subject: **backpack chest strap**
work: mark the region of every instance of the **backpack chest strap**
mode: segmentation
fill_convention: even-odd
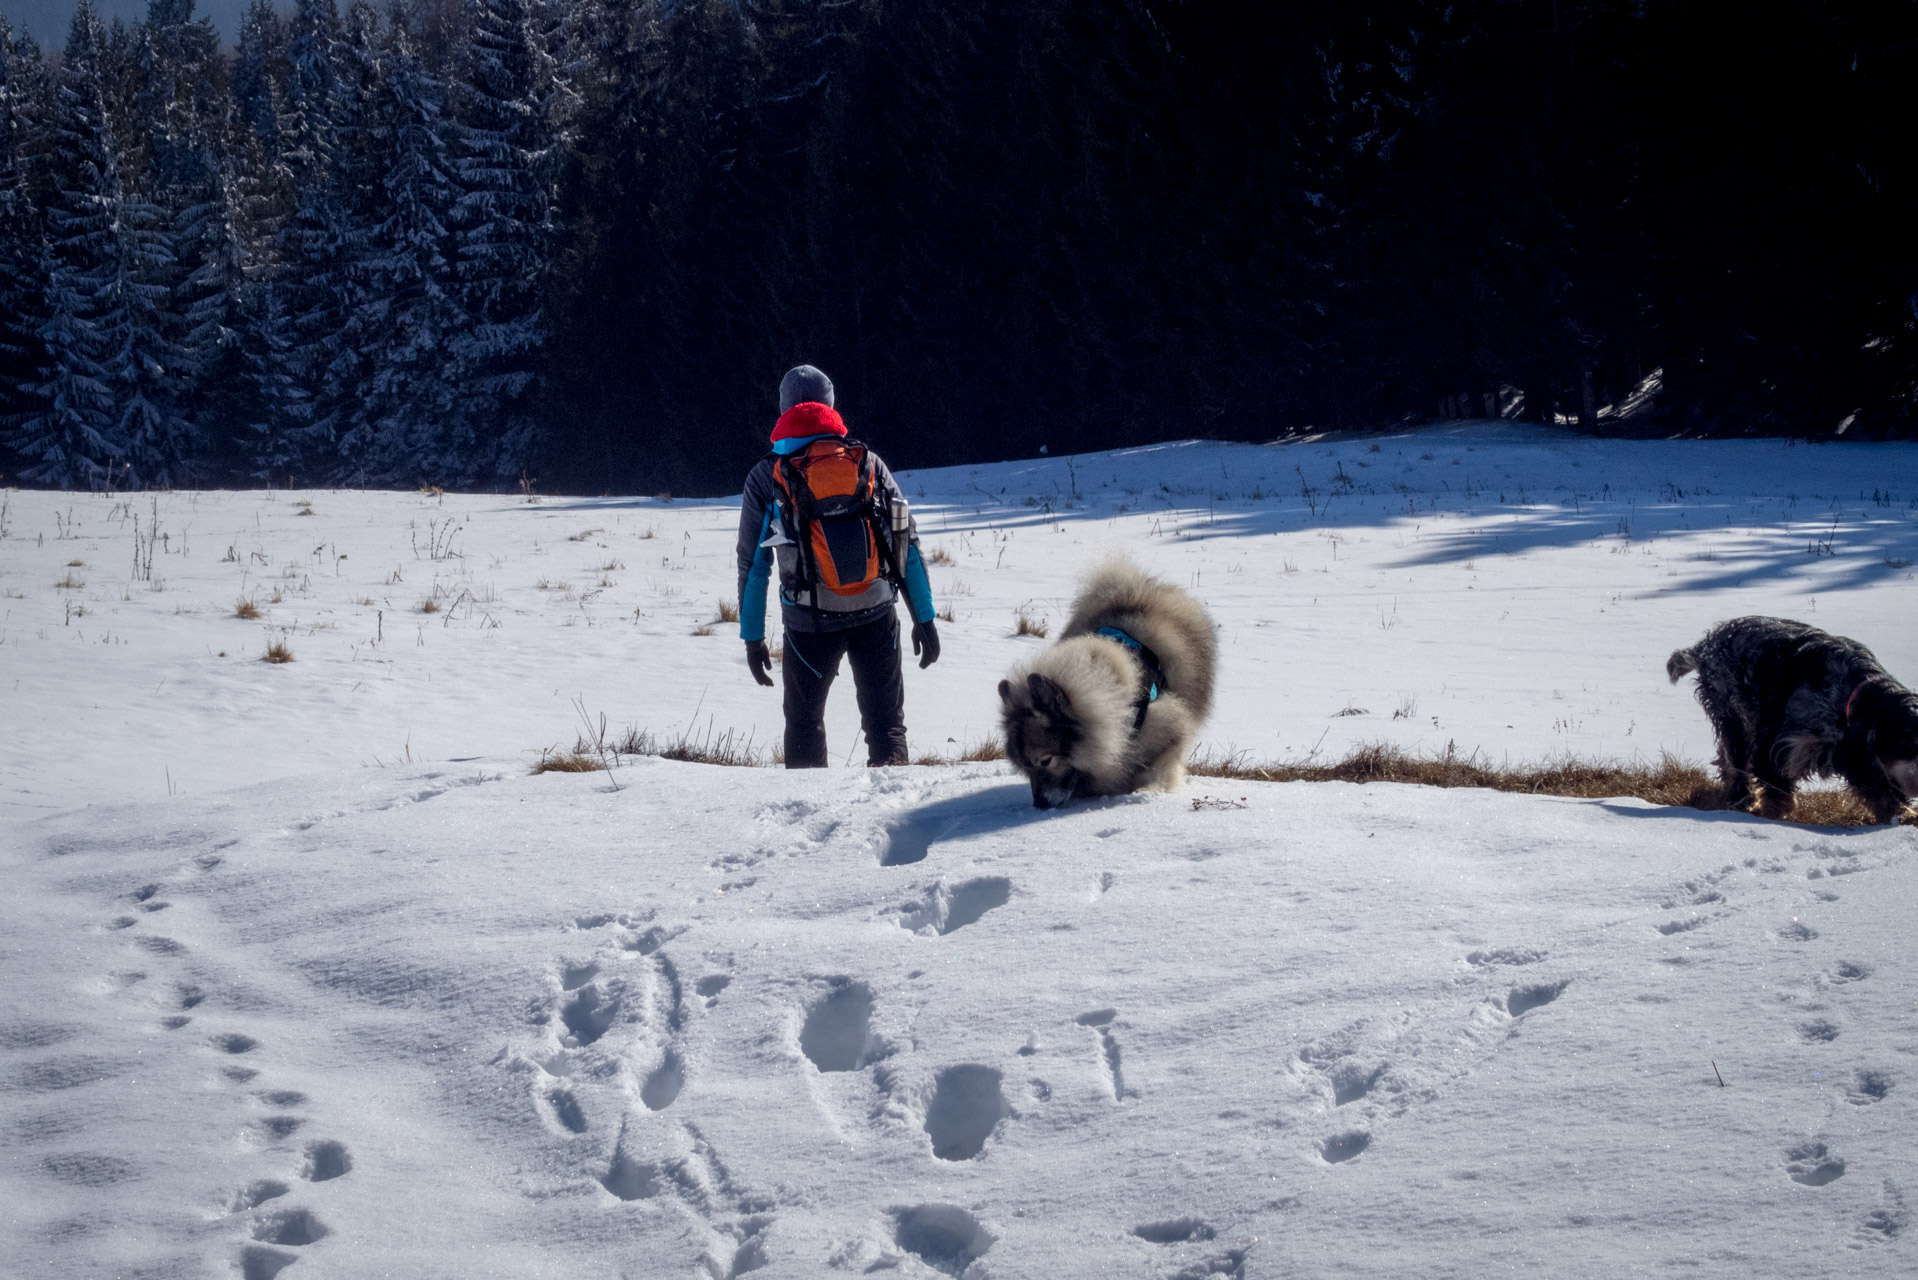
[[[1094,634],[1113,641],[1132,652],[1144,668],[1145,680],[1141,693],[1135,702],[1135,714],[1132,732],[1135,737],[1142,728],[1149,705],[1156,700],[1167,687],[1163,668],[1156,653],[1141,641],[1116,627],[1106,626],[1097,629]]]

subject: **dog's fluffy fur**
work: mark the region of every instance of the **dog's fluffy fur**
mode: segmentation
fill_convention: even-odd
[[[1035,807],[1050,808],[1080,797],[1124,794],[1144,788],[1175,789],[1184,781],[1184,762],[1211,705],[1217,658],[1215,630],[1204,608],[1184,591],[1153,578],[1126,560],[1111,560],[1094,571],[1079,594],[1061,639],[999,684],[1007,758],[1029,778]],[[1094,632],[1108,625],[1127,633],[1155,652],[1165,675],[1160,696],[1149,704],[1138,734],[1133,733],[1137,703],[1149,676],[1134,651]]]
[[[1795,784],[1810,775],[1842,777],[1882,824],[1905,814],[1911,797],[1918,794],[1918,696],[1891,677],[1864,645],[1793,620],[1747,616],[1717,625],[1694,647],[1673,652],[1666,666],[1672,683],[1696,670],[1698,697],[1712,723],[1718,743],[1718,767],[1730,803],[1744,803],[1748,792],[1762,815],[1780,819],[1792,810]]]

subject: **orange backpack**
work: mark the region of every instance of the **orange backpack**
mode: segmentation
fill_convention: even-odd
[[[789,585],[798,590],[822,589],[849,598],[867,592],[882,575],[897,585],[900,580],[886,506],[877,491],[870,453],[864,444],[839,438],[818,439],[800,451],[776,460],[775,485],[786,499],[798,545],[798,581]]]

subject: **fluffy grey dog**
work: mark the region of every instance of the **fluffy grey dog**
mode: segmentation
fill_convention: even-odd
[[[1186,592],[1157,580],[1122,558],[1096,568],[1079,594],[1060,640],[998,685],[1008,759],[1030,779],[1034,806],[1046,810],[1078,797],[1125,794],[1143,788],[1176,789],[1183,781],[1185,760],[1211,705],[1217,658],[1215,630],[1204,608]]]
[[[1918,790],[1918,696],[1888,675],[1866,646],[1793,620],[1746,616],[1717,625],[1693,648],[1674,651],[1666,666],[1672,683],[1696,670],[1698,677],[1697,695],[1713,725],[1718,744],[1718,767],[1730,802],[1742,804],[1749,790],[1761,815],[1781,819],[1792,810],[1795,785],[1809,775],[1842,776],[1881,824],[1899,817]]]

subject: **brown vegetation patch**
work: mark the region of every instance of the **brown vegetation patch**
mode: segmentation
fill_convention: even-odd
[[[282,664],[294,661],[294,654],[283,640],[272,640],[267,643],[264,655],[264,661],[276,664]]]
[[[1655,804],[1711,811],[1740,807],[1728,804],[1722,788],[1703,766],[1663,753],[1658,761],[1629,763],[1583,760],[1566,755],[1539,763],[1497,766],[1451,752],[1436,756],[1415,755],[1391,744],[1366,744],[1337,761],[1255,762],[1243,755],[1196,758],[1187,768],[1192,776],[1271,782],[1388,782],[1449,788],[1466,787],[1587,799],[1634,797]],[[1810,825],[1871,826],[1870,813],[1846,790],[1801,791],[1790,821]]]
[[[242,597],[236,601],[233,614],[235,618],[247,620],[257,620],[262,616],[256,603],[249,598]]]

